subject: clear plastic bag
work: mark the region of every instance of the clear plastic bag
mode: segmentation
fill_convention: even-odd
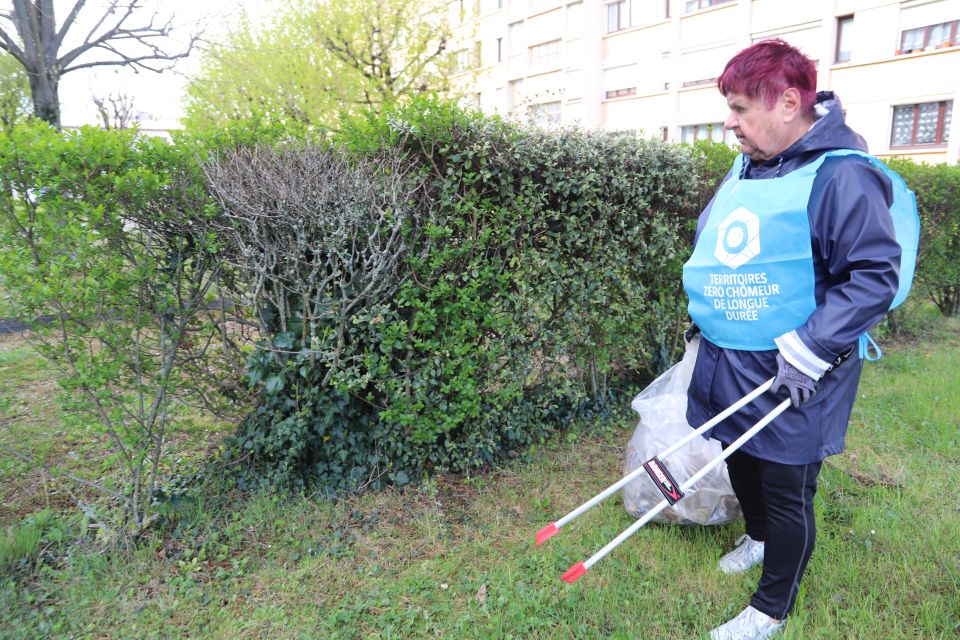
[[[692,375],[700,340],[697,336],[688,344],[682,360],[656,379],[634,399],[631,406],[640,416],[640,421],[627,447],[625,474],[632,472],[648,460],[689,434],[691,429],[686,420],[687,392]],[[727,523],[741,516],[740,507],[731,486],[725,463],[721,463],[688,490],[685,497],[656,516],[653,521],[677,524],[713,525]],[[678,483],[683,483],[723,451],[719,442],[698,437],[667,458],[664,463]],[[640,517],[663,500],[663,496],[649,477],[644,473],[623,488],[624,507],[632,516]]]

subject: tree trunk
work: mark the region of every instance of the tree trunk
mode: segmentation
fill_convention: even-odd
[[[35,117],[45,121],[59,129],[61,128],[60,109],[58,90],[59,78],[52,78],[47,75],[37,75],[29,74],[29,78]]]

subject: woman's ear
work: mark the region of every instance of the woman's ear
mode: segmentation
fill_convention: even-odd
[[[782,117],[784,122],[791,122],[802,115],[802,104],[800,92],[795,88],[791,87],[783,91],[780,97],[780,105]]]

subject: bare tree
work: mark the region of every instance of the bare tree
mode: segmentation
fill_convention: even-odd
[[[171,67],[173,61],[188,56],[200,35],[193,34],[183,50],[171,53],[164,46],[172,30],[172,17],[164,22],[158,20],[158,13],[154,12],[147,22],[133,22],[132,16],[144,8],[144,0],[110,0],[99,9],[100,14],[78,46],[62,52],[66,35],[76,23],[87,0],[75,0],[67,16],[58,27],[54,10],[54,0],[12,0],[12,9],[0,12],[0,20],[6,20],[14,27],[15,32],[0,26],[0,49],[7,51],[22,64],[28,75],[35,116],[60,128],[59,81],[64,74],[84,68],[104,66],[129,66],[159,72]]]
[[[436,93],[443,96],[460,93],[471,80],[465,69],[454,67],[450,48],[455,41],[448,14],[449,0],[278,0],[269,26],[244,21],[223,42],[213,43],[204,52],[204,65],[187,86],[186,126],[201,128],[234,118],[269,112],[283,120],[338,128],[342,111],[358,112],[368,108],[378,112],[417,95]],[[473,62],[469,53],[459,56],[463,62]]]
[[[93,96],[93,101],[96,106],[103,126],[105,130],[129,128],[134,119],[133,100],[127,93],[111,94],[107,96]]]
[[[450,72],[447,50],[452,38],[451,29],[446,19],[449,2],[445,0],[340,0],[328,4],[315,16],[319,44],[325,48],[342,64],[363,78],[362,104],[376,107],[395,103],[399,96],[448,89]],[[470,65],[466,65],[455,72],[466,70]]]

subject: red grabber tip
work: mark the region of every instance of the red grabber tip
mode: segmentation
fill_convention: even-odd
[[[561,579],[571,584],[577,580],[586,573],[587,569],[581,561],[572,566],[563,575]]]
[[[555,523],[551,523],[536,533],[536,544],[538,546],[549,539],[556,534],[559,530]]]

